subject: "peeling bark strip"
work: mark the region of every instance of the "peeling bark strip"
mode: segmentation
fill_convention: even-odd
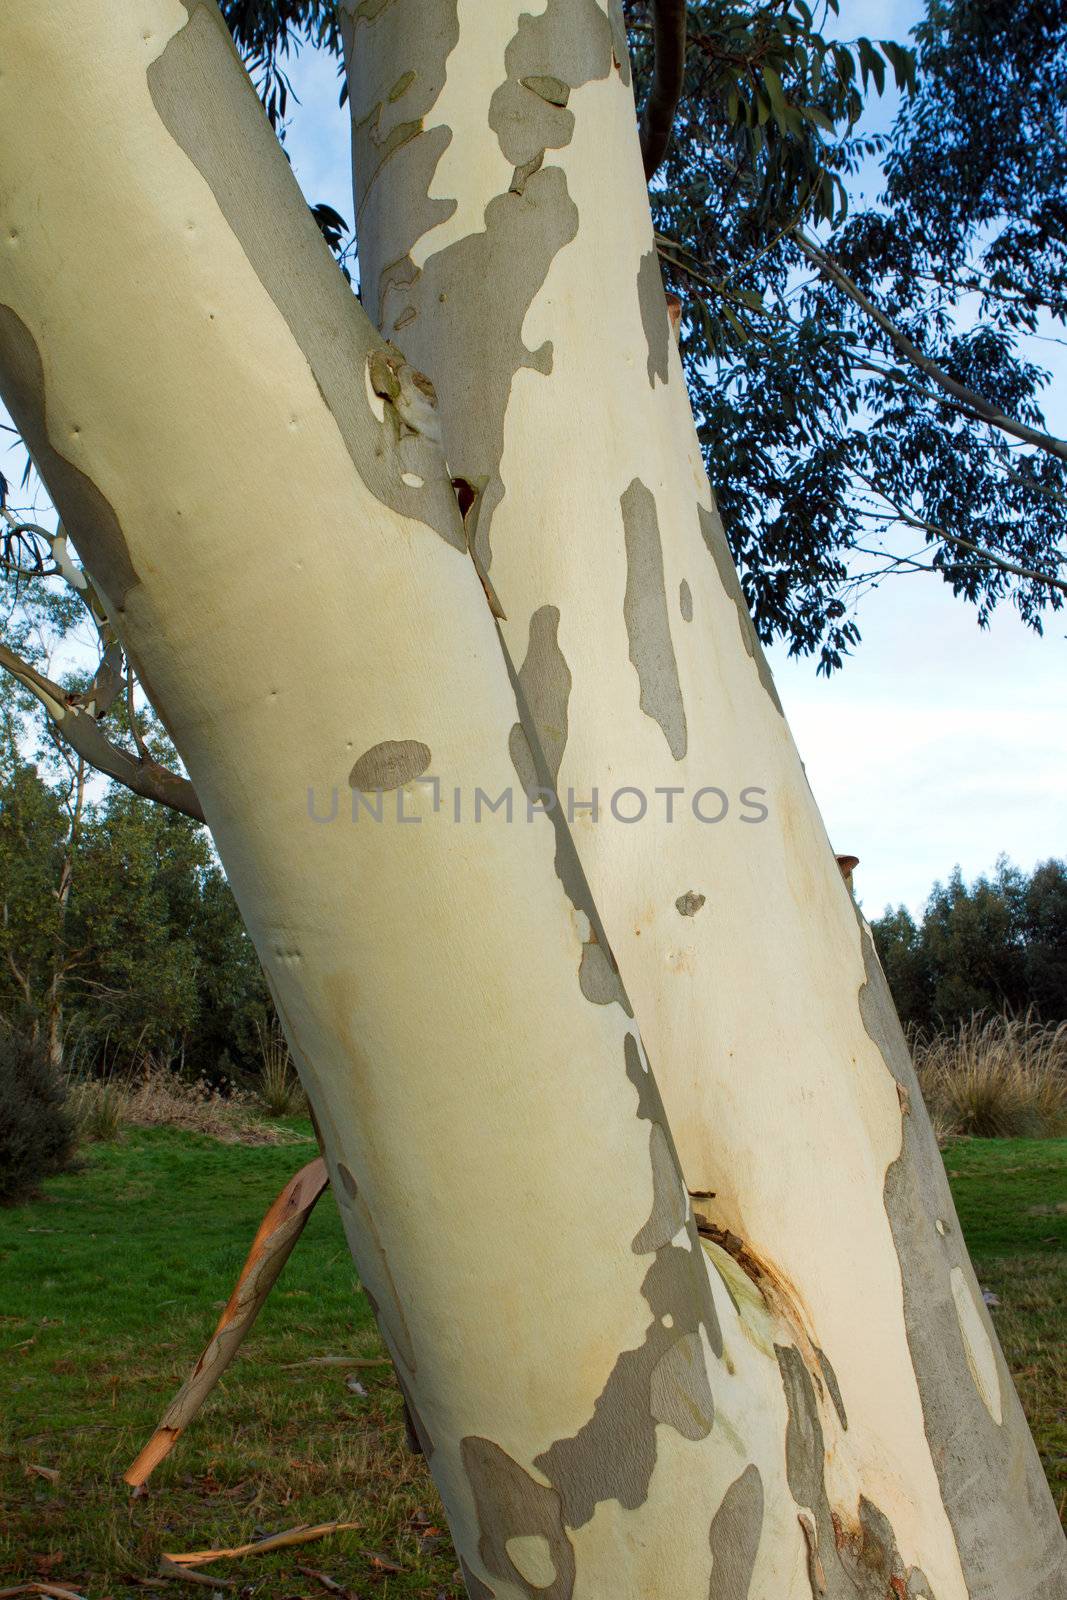
[[[662,547],[655,500],[650,490],[636,478],[622,496],[621,507],[625,533],[627,580],[624,607],[630,657],[639,679],[641,709],[660,724],[674,760],[681,760],[687,752],[686,716],[670,629],[665,587]]]
[[[319,1157],[305,1166],[286,1184],[263,1218],[236,1284],[209,1343],[151,1437],[124,1476],[124,1482],[136,1487],[142,1484],[170,1452],[227,1369],[253,1325],[298,1240],[315,1205],[329,1182],[325,1162]]]

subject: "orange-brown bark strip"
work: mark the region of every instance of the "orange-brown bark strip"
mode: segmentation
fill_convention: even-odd
[[[124,1476],[127,1483],[137,1488],[170,1452],[230,1363],[258,1315],[298,1239],[313,1208],[329,1181],[325,1162],[319,1156],[294,1175],[272,1203],[258,1229],[240,1275],[210,1341],[149,1440]]]

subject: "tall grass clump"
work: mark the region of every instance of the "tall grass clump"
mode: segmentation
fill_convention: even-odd
[[[929,1036],[919,1033],[911,1039],[916,1069],[925,1100],[940,1137],[1053,1137],[1067,1133],[1067,1023],[1043,1024],[1029,1011],[1021,1015],[976,1013],[949,1032]]]
[[[261,1060],[258,1094],[268,1114],[278,1118],[296,1114],[304,1109],[305,1099],[292,1059],[284,1032],[277,1018],[273,1016],[268,1027],[258,1026]]]
[[[68,1106],[79,1139],[83,1142],[104,1142],[116,1139],[127,1119],[128,1097],[126,1086],[116,1077],[110,1073],[101,1077],[86,1077],[72,1074],[68,1080]]]

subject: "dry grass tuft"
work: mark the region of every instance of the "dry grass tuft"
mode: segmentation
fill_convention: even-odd
[[[1055,1137],[1067,1131],[1067,1023],[1041,1024],[1030,1011],[1021,1016],[977,1014],[951,1032],[928,1037],[920,1034],[911,1040],[916,1068],[925,1100],[941,1142],[953,1137]]]
[[[261,1061],[259,1097],[268,1114],[274,1118],[306,1113],[306,1100],[296,1072],[285,1036],[278,1019],[273,1017],[268,1028],[258,1026]]]
[[[137,1075],[129,1080],[113,1077],[72,1079],[67,1102],[81,1139],[92,1142],[116,1139],[124,1126],[145,1128],[168,1127],[206,1135],[225,1143],[272,1144],[290,1141],[287,1131],[269,1126],[256,1116],[256,1099],[234,1089],[224,1095],[201,1078],[193,1082],[183,1079],[166,1064],[148,1058]]]

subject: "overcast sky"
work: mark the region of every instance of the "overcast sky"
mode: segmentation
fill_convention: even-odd
[[[1029,870],[1038,860],[1067,854],[1064,823],[1067,815],[1067,623],[1053,619],[1044,638],[1033,635],[1007,606],[996,614],[987,632],[977,627],[974,610],[955,600],[938,578],[919,574],[897,577],[860,601],[857,617],[864,639],[844,669],[828,680],[816,676],[814,660],[790,661],[779,647],[770,651],[779,690],[835,848],[861,857],[856,886],[868,915],[878,915],[888,901],[920,908],[933,882],[959,863],[968,878],[990,868],[1001,851]],[[336,65],[306,52],[291,74],[302,105],[293,108],[287,144],[296,171],[310,202],[327,201],[351,220],[347,114],[338,109]],[[920,11],[912,1],[845,0],[842,33],[902,39]],[[1067,350],[1044,343],[1034,353],[1047,365],[1060,356],[1060,373],[1047,395],[1046,414],[1054,432],[1067,431]]]

